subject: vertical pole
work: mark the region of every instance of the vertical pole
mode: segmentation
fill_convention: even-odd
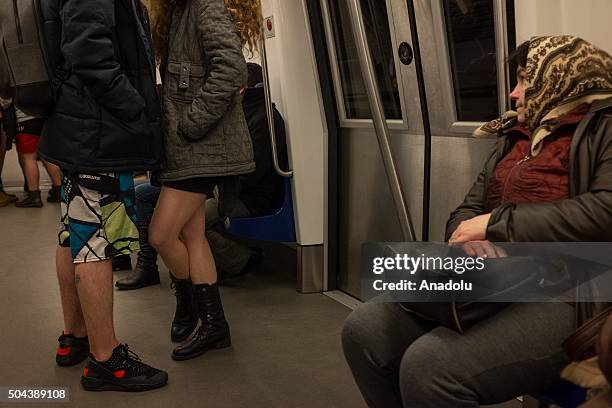
[[[367,41],[363,16],[359,0],[347,0],[351,12],[352,28],[364,83],[372,113],[372,117],[384,165],[400,224],[403,240],[408,241],[415,241],[415,235],[409,211],[405,200],[405,196],[399,178],[397,168],[392,153],[389,140],[389,132],[378,85],[374,73],[372,58]]]
[[[407,0],[407,4],[411,35],[414,54],[420,102],[423,123],[424,135],[424,172],[423,195],[423,211],[422,234],[422,241],[429,241],[429,235],[430,194],[431,184],[431,143],[432,139],[430,122],[423,70],[419,41],[415,9],[413,0]]]
[[[289,178],[293,176],[293,171],[291,170],[286,171],[280,168],[277,149],[274,117],[273,104],[271,98],[271,89],[269,77],[269,72],[265,40],[265,29],[262,24],[262,32],[261,34],[259,51],[261,58],[264,83],[265,100],[266,104],[267,115],[271,145],[273,164],[275,170],[278,175]],[[263,13],[261,18],[263,22]]]

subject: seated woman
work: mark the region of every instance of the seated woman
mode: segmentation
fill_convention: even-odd
[[[581,39],[569,36],[535,38],[519,47],[510,58],[517,67],[518,84],[511,95],[518,111],[479,128],[475,135],[498,134],[497,145],[463,202],[451,215],[447,225],[446,236],[449,242],[463,244],[467,254],[494,257],[498,254],[491,242],[611,241],[612,235],[612,57]],[[372,407],[471,407],[504,402],[520,395],[547,388],[558,382],[560,371],[568,361],[561,347],[562,341],[575,330],[576,312],[573,306],[563,303],[528,303],[514,304],[461,334],[408,313],[393,303],[368,303],[355,310],[346,321],[342,335],[344,352],[355,379],[368,405]]]

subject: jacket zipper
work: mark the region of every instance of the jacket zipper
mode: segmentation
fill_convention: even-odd
[[[508,186],[508,182],[514,171],[517,168],[523,163],[529,160],[531,158],[530,154],[523,157],[523,158],[516,162],[506,177],[504,183],[504,185],[501,197],[502,202],[505,202],[506,195]]]
[[[23,44],[23,36],[20,21],[20,19],[18,7],[17,0],[13,0],[14,14],[15,18],[16,30],[19,44]]]

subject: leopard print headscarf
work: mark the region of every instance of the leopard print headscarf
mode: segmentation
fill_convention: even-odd
[[[541,142],[550,134],[558,119],[582,104],[590,104],[595,101],[612,97],[612,58],[609,54],[580,38],[572,36],[546,36],[532,38],[530,42],[526,69],[525,90],[525,127],[532,132],[532,156],[537,155],[541,149]],[[483,126],[475,132],[475,136],[489,135],[497,123],[498,131],[510,125],[510,121],[502,118]],[[514,115],[506,113],[506,119]]]

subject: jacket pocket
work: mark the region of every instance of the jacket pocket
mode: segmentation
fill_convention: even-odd
[[[164,84],[166,95],[172,100],[182,103],[192,103],[203,84],[206,73],[205,66],[186,61],[184,62],[168,62],[167,71],[164,80]]]
[[[100,123],[101,129],[99,135],[99,153],[105,157],[115,158],[146,159],[153,159],[152,147],[154,134],[153,133],[148,118],[144,112],[135,120],[129,123],[123,121],[117,118],[105,109],[101,107],[100,112]]]

